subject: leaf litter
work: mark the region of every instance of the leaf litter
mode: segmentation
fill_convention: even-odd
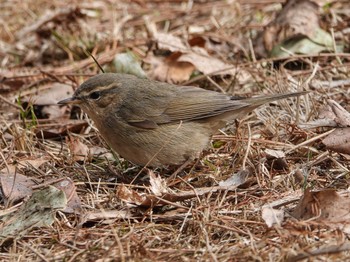
[[[347,32],[349,19],[346,2],[290,1],[283,5],[278,0],[267,3],[226,1],[179,2],[175,1],[119,1],[114,3],[95,1],[69,3],[26,0],[16,6],[0,3],[2,10],[0,37],[0,86],[0,161],[2,196],[2,240],[15,235],[2,246],[1,259],[31,260],[102,260],[237,261],[295,261],[314,258],[344,262],[348,257],[348,218],[349,157],[348,146],[349,62]],[[54,102],[66,93],[66,88],[73,90],[88,77],[100,72],[85,50],[92,54],[106,71],[129,67],[121,54],[133,54],[148,77],[173,83],[196,85],[239,96],[308,90],[312,91],[308,96],[276,102],[260,108],[215,135],[211,146],[198,161],[189,165],[174,178],[172,167],[148,171],[134,166],[110,151],[90,121],[79,109],[56,106]],[[281,44],[293,40],[300,47],[298,35],[320,46],[317,52],[295,50]],[[289,60],[269,58],[258,50],[259,44],[269,51],[278,49],[289,55]],[[331,36],[332,45],[321,43],[317,37],[321,30],[326,41]],[[312,20],[303,21],[309,6],[312,10]],[[334,46],[345,47],[343,53],[333,53]],[[273,41],[263,46],[260,35]],[[43,191],[45,198],[37,198]],[[308,8],[291,8],[300,5]]]

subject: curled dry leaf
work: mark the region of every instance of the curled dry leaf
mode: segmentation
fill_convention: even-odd
[[[127,203],[134,205],[142,206],[146,198],[145,195],[143,195],[134,190],[129,188],[124,185],[122,185],[118,187],[116,194],[121,200]]]
[[[89,148],[89,152],[92,157],[95,158],[106,159],[112,161],[116,160],[115,159],[115,157],[111,151],[103,147],[97,146],[93,146]]]
[[[140,78],[146,78],[147,76],[146,74],[141,67],[137,58],[132,52],[128,52],[124,53],[116,54],[114,58],[113,63],[116,69],[116,72],[121,73],[127,74],[131,74],[139,77]]]
[[[209,75],[214,73],[221,75],[234,75],[238,73],[239,81],[244,82],[248,79],[248,74],[244,74],[243,71],[238,72],[234,69],[232,65],[226,63],[216,58],[209,55],[205,49],[197,47],[193,47],[191,52],[187,52],[181,55],[178,60],[184,62],[188,62],[194,65],[196,69],[204,74]]]
[[[152,69],[149,73],[150,78],[158,80],[163,82],[174,83],[180,83],[189,80],[191,75],[196,68],[190,63],[186,62],[179,62],[174,56],[170,56],[166,58],[151,57],[145,60],[148,63],[152,65]]]
[[[188,45],[186,46],[182,39],[173,35],[166,33],[158,32],[154,32],[153,36],[155,40],[157,43],[159,49],[170,50],[168,51],[175,52],[185,52],[189,50]]]
[[[30,100],[36,105],[44,106],[47,105],[55,105],[57,108],[57,102],[70,96],[73,94],[73,89],[71,85],[64,84],[60,83],[53,83],[53,84],[48,87],[50,88],[41,87],[45,90],[34,96],[32,96]],[[26,101],[25,99],[22,101]]]
[[[151,185],[150,189],[154,195],[159,196],[160,196],[165,193],[168,193],[168,188],[166,184],[166,181],[159,176],[156,175],[152,170],[148,170],[148,173],[150,177],[150,185]]]
[[[283,151],[270,149],[265,149],[266,156],[269,158],[285,158],[285,153]]]

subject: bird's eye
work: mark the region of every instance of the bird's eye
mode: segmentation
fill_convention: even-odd
[[[90,99],[96,100],[100,98],[100,92],[92,92],[89,96]]]

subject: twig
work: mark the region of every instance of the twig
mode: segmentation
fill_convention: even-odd
[[[332,254],[339,253],[341,252],[350,250],[350,243],[345,243],[338,245],[324,246],[312,251],[305,251],[305,253],[299,254],[295,256],[293,256],[287,259],[287,262],[294,262],[299,261],[303,259],[321,255],[326,254]]]
[[[11,106],[16,108],[17,109],[22,110],[24,109],[20,106],[13,103],[1,95],[0,96],[0,100],[1,100],[7,104]]]
[[[242,168],[244,171],[246,168],[246,163],[250,149],[251,144],[251,140],[252,134],[251,136],[251,131],[249,123],[247,123],[248,131],[248,141],[247,145],[246,149],[247,148],[243,159]]]
[[[324,137],[332,133],[335,129],[333,129],[329,131],[314,137],[301,143],[286,151],[285,154],[288,154],[299,148],[308,144]]]

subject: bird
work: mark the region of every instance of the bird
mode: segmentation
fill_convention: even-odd
[[[241,117],[262,105],[276,100],[304,95],[307,91],[268,95],[248,98],[237,97],[192,86],[180,86],[120,73],[101,73],[90,78],[80,85],[71,97],[58,102],[61,105],[73,104],[80,107],[93,121],[102,136],[110,147],[125,159],[137,165],[151,167],[176,166],[198,158],[201,152],[209,145],[211,137],[229,122]]]

